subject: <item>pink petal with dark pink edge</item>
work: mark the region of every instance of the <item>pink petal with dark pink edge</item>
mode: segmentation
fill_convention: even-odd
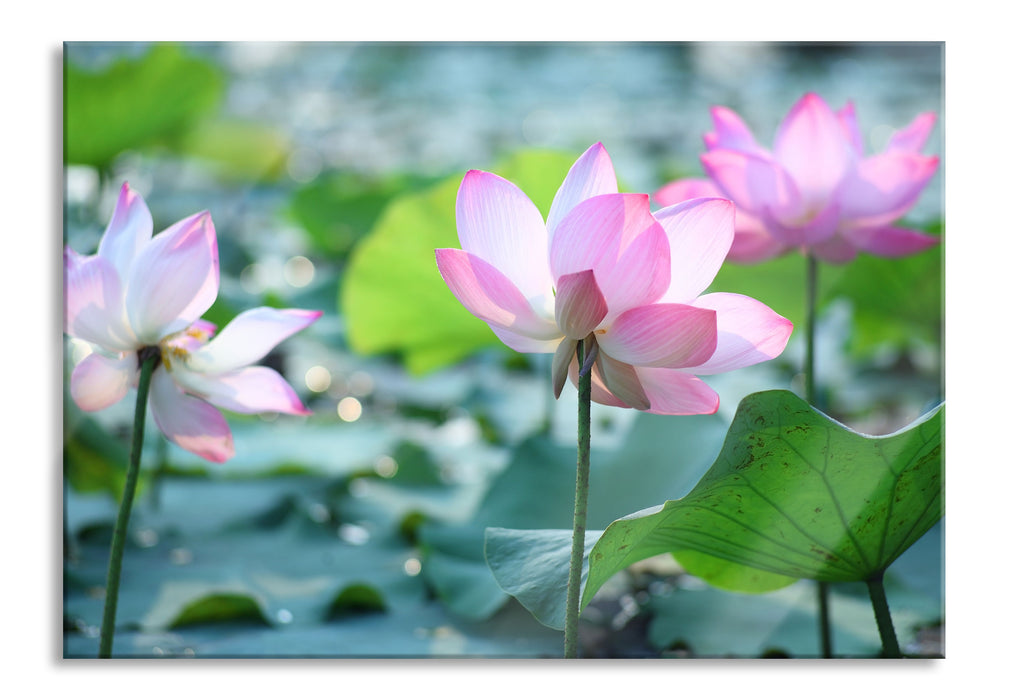
[[[716,106],[710,109],[715,131],[705,134],[704,141],[708,150],[724,149],[751,153],[766,158],[770,158],[771,154],[755,140],[751,132],[743,120],[733,111],[725,107]]]
[[[455,249],[436,249],[436,259],[439,270],[450,290],[470,313],[488,323],[537,340],[548,340],[561,335],[552,319],[546,319],[537,315],[522,291],[499,270],[476,255]]]
[[[597,284],[605,298],[611,318],[627,309],[654,301],[668,288],[670,271],[668,243],[665,232],[650,212],[647,195],[613,194],[594,197],[577,205],[559,225],[552,241],[550,255],[551,267],[555,280],[567,274],[593,270]]]
[[[279,309],[267,307],[258,307],[240,313],[215,337],[204,345],[189,358],[188,367],[197,372],[223,373],[244,367],[259,360],[282,341],[312,324],[322,315],[321,311],[294,309]]]
[[[638,367],[637,372],[642,385],[650,400],[649,413],[665,415],[703,415],[716,413],[719,406],[719,396],[714,390],[699,378],[689,373],[673,369]]]
[[[150,241],[153,233],[153,222],[151,214],[143,198],[129,187],[128,183],[123,183],[113,214],[99,244],[98,254],[113,263],[121,280],[128,279],[129,271],[140,250]]]
[[[558,279],[555,306],[555,312],[558,326],[565,336],[578,340],[583,338],[593,331],[606,316],[608,311],[607,303],[596,283],[593,270],[586,270],[581,272],[564,275]]]
[[[552,279],[549,272],[547,232],[542,215],[529,198],[514,184],[494,174],[471,169],[464,177],[458,192],[456,206],[456,222],[461,249],[485,261],[498,270],[528,299],[540,297],[546,298],[551,292]]]
[[[306,408],[291,385],[277,372],[270,367],[252,366],[221,374],[207,375],[191,372],[183,368],[173,369],[172,375],[179,385],[218,407],[240,413],[250,414],[272,412],[299,415],[308,415],[312,412]]]
[[[906,127],[894,133],[887,145],[886,152],[903,152],[920,153],[926,142],[936,121],[936,114],[932,112],[927,112],[919,115]]]
[[[160,367],[153,373],[150,390],[150,403],[152,417],[163,434],[172,442],[182,448],[210,461],[220,463],[234,456],[234,447],[232,435],[226,420],[220,411],[204,400],[185,394],[174,382],[165,367]]]
[[[617,398],[606,386],[601,376],[598,362],[592,366],[591,371],[590,397],[591,401],[604,405],[622,408],[631,408],[631,406]],[[577,357],[570,364],[568,372],[568,377],[571,383],[577,388],[579,381],[579,370]],[[646,396],[644,400],[648,400]]]
[[[620,315],[607,331],[597,331],[596,337],[602,351],[613,358],[635,366],[690,367],[697,366],[709,359],[715,351],[717,339],[717,326],[716,313],[711,310],[684,304],[670,304],[664,303],[644,306],[629,310]]]
[[[601,143],[596,143],[584,152],[572,166],[553,200],[546,222],[548,237],[552,237],[553,232],[558,224],[574,206],[590,197],[602,194],[609,194],[618,192],[617,181],[610,156]]]
[[[122,286],[112,262],[100,256],[81,256],[68,247],[64,251],[64,279],[65,301],[64,330],[68,334],[112,351],[123,352],[137,349],[139,344],[126,318]]]
[[[154,237],[140,253],[134,263],[126,290],[126,307],[131,324],[142,342],[153,345],[168,335],[185,329],[211,306],[216,298],[219,284],[218,252],[215,232],[209,213],[203,212],[184,219]]]
[[[712,181],[699,178],[683,178],[666,184],[653,195],[654,202],[661,207],[667,207],[691,199],[702,197],[723,197],[722,193]]]
[[[793,330],[793,324],[762,303],[745,295],[728,293],[713,293],[700,297],[694,302],[695,306],[710,309],[717,314],[717,346],[713,354],[704,362],[687,369],[694,374],[705,375],[729,371],[773,359],[783,351]]]
[[[842,216],[849,228],[868,228],[891,223],[909,210],[914,204],[938,167],[939,158],[904,152],[890,152],[864,159],[838,191],[842,209]]]
[[[134,375],[137,371],[137,355],[128,352],[121,357],[109,357],[93,352],[87,356],[73,368],[70,380],[70,390],[71,396],[78,407],[85,411],[96,411],[104,409],[120,401],[127,393]]]
[[[838,111],[837,116],[843,133],[856,156],[861,157],[864,149],[861,133],[854,105],[850,100],[842,109]]]
[[[807,93],[788,113],[779,128],[774,147],[775,160],[789,173],[801,191],[803,201],[807,207],[818,208],[825,206],[838,186],[853,167],[857,160],[839,120],[824,100],[814,93]]]
[[[930,248],[938,244],[941,239],[915,230],[893,227],[880,227],[872,229],[848,231],[844,232],[845,237],[858,248],[878,256],[890,258],[900,257],[917,253]]]
[[[779,165],[772,160],[740,152],[725,150],[716,150],[701,155],[700,159],[706,172],[728,199],[733,201],[737,209],[764,218],[768,216],[778,219],[788,219],[802,214],[803,210],[798,187],[790,175]]]
[[[669,238],[671,269],[669,288],[660,299],[664,302],[690,302],[706,289],[715,278],[732,244],[734,236],[734,206],[730,200],[716,198],[690,199],[662,209],[654,214]]]

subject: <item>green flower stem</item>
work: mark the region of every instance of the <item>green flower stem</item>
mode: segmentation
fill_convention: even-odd
[[[119,587],[124,549],[127,536],[129,519],[137,484],[143,441],[147,401],[152,373],[160,357],[156,349],[145,348],[138,353],[141,361],[130,462],[127,473],[122,497],[113,533],[107,577],[105,603],[101,627],[99,651],[99,658],[111,658]]]
[[[901,658],[900,649],[885,593],[882,580],[882,573],[868,580],[867,583],[874,612],[882,643],[884,658]]]
[[[591,357],[586,358],[585,341],[579,341],[578,346],[579,367],[578,398],[578,441],[572,547],[567,590],[564,643],[564,658],[578,658],[578,625],[580,614],[580,599],[587,511],[587,503],[589,479],[590,407],[591,385]]]
[[[807,253],[807,306],[806,329],[806,353],[804,373],[806,400],[814,409],[817,405],[817,399],[814,370],[817,280],[817,261],[813,255]],[[832,636],[829,612],[829,583],[817,581],[818,614],[821,648],[821,657],[832,658]]]

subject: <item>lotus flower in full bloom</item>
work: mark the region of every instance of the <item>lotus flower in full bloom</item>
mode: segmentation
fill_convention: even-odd
[[[454,295],[473,314],[484,321],[508,347],[523,353],[553,353],[553,390],[558,397],[568,377],[577,385],[577,343],[584,340],[586,358],[592,357],[592,401],[664,414],[704,414],[718,410],[718,394],[698,377],[742,367],[774,358],[784,349],[793,325],[757,300],[741,295],[724,293],[702,294],[720,267],[733,239],[733,203],[721,198],[694,199],[651,213],[647,194],[619,194],[611,160],[602,144],[594,144],[575,162],[555,196],[546,221],[528,197],[511,182],[488,172],[470,170],[464,177],[457,195],[457,230],[462,249],[437,249],[436,258],[441,275]]]
[[[119,402],[139,381],[140,356],[157,352],[158,359],[150,384],[150,406],[155,423],[170,441],[210,461],[222,462],[234,455],[232,435],[224,416],[215,406],[242,413],[276,412],[292,414],[309,413],[289,384],[272,368],[252,365],[284,339],[314,322],[322,312],[291,309],[256,308],[239,314],[215,337],[216,326],[199,318],[216,300],[219,283],[219,264],[215,228],[207,211],[192,215],[153,237],[153,220],[144,199],[124,183],[96,254],[83,257],[67,246],[64,253],[66,299],[64,329],[67,334],[90,344],[92,351],[74,367],[70,380],[71,398],[84,411],[98,411]]]
[[[920,154],[937,117],[932,112],[922,113],[904,128],[895,132],[883,152],[866,157],[853,103],[835,113],[819,95],[807,93],[789,110],[778,131],[771,151],[758,144],[742,118],[724,106],[712,108],[714,130],[704,135],[706,150],[700,159],[709,179],[685,179],[668,184],[654,195],[659,204],[668,205],[697,196],[723,196],[736,204],[736,237],[728,258],[738,262],[760,262],[794,249],[831,263],[849,262],[861,251],[884,257],[900,257],[918,252],[937,244],[938,238],[893,224],[915,204],[938,167],[938,157]]]

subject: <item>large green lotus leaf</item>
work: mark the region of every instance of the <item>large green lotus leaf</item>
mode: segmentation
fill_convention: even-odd
[[[147,53],[137,59],[120,59],[96,73],[73,65],[73,46],[68,47],[64,78],[64,142],[66,162],[105,168],[120,152],[147,146],[164,139],[179,136],[194,123],[216,109],[223,94],[224,76],[211,62],[192,56],[172,44],[154,44]]]
[[[504,347],[485,323],[472,316],[451,293],[437,270],[435,248],[459,248],[455,219],[455,201],[461,178],[457,175],[421,192],[411,192],[395,198],[383,211],[371,232],[355,246],[349,259],[340,300],[350,347],[360,354],[401,352],[408,370],[419,374],[452,364],[486,346]],[[545,215],[557,190],[576,156],[542,151],[522,151],[489,169],[514,183],[524,191]]]
[[[694,489],[684,497],[612,522],[590,555],[590,573],[585,596],[586,602],[610,576],[634,562],[659,553],[691,550],[783,576],[831,581],[863,581],[883,572],[898,556],[941,519],[943,511],[942,440],[943,407],[936,408],[905,429],[889,436],[873,437],[855,433],[816,410],[788,391],[770,391],[749,395],[740,404],[719,457]]]

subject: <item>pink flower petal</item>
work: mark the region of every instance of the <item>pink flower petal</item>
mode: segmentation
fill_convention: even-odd
[[[182,448],[212,462],[223,462],[235,455],[231,431],[222,413],[205,401],[185,394],[174,382],[166,369],[160,366],[152,375],[150,394],[151,414],[158,427],[168,439]]]
[[[109,357],[93,352],[87,356],[73,368],[70,380],[70,393],[75,403],[84,411],[98,411],[118,403],[126,394],[138,370],[137,357],[134,353],[127,353],[120,357]]]
[[[634,308],[621,314],[607,331],[601,329],[595,333],[601,350],[614,359],[636,366],[691,367],[699,365],[709,359],[716,348],[717,336],[716,315],[714,311],[689,305],[662,303]]]
[[[861,157],[864,149],[861,133],[854,105],[850,100],[837,114],[841,128],[853,152],[856,156]]]
[[[694,303],[695,306],[712,310],[717,314],[717,346],[713,354],[704,362],[688,369],[691,373],[705,375],[729,371],[775,358],[784,350],[793,329],[793,324],[759,301],[740,294],[724,293],[713,293],[699,297]]]
[[[551,369],[553,389],[555,398],[559,398],[568,375],[569,369],[574,360],[576,375],[577,378],[578,365],[576,355],[578,340],[566,336],[560,343],[553,356]]]
[[[277,372],[270,367],[252,366],[221,374],[207,375],[191,372],[183,368],[173,369],[172,374],[176,381],[187,390],[197,394],[215,406],[240,413],[250,414],[268,412],[303,415],[312,413],[304,405],[291,385]]]
[[[656,220],[661,224],[669,239],[671,270],[669,288],[661,298],[663,302],[690,302],[708,287],[718,272],[734,240],[734,205],[727,199],[706,198],[689,200],[663,209],[655,213]]]
[[[763,220],[768,230],[773,237],[789,246],[796,247],[802,247],[816,244],[828,239],[836,233],[841,223],[841,206],[836,202],[830,202],[824,208],[811,217],[798,222],[792,222],[777,220],[770,212],[766,212]]]
[[[598,353],[595,368],[599,380],[608,391],[621,403],[638,410],[648,410],[651,406],[650,400],[637,374],[637,368],[615,359],[602,350]]]
[[[653,199],[660,207],[667,207],[691,199],[703,197],[723,197],[720,189],[710,180],[699,178],[683,178],[666,184],[654,194]]]
[[[311,324],[321,316],[322,312],[297,309],[278,309],[267,307],[258,307],[239,314],[215,337],[190,356],[188,366],[194,371],[212,373],[224,373],[247,366],[259,360],[282,341]]]
[[[893,151],[874,156],[861,161],[857,169],[843,184],[839,191],[843,219],[852,228],[869,228],[891,223],[912,207],[938,167],[938,158],[919,155],[915,153]]]
[[[552,282],[547,257],[547,232],[542,215],[529,198],[515,185],[494,174],[471,169],[464,177],[458,192],[456,207],[457,228],[461,249],[485,261],[498,270],[528,299],[550,295]]]
[[[734,263],[751,264],[762,262],[780,256],[788,250],[788,246],[774,237],[761,226],[754,226],[744,229],[739,224],[744,214],[737,209],[736,214],[737,227],[732,246],[726,258]]]
[[[861,249],[876,255],[889,258],[900,257],[920,252],[938,244],[940,239],[914,230],[892,227],[880,227],[864,230],[845,231],[844,236],[854,245]]]
[[[205,212],[188,217],[153,238],[135,259],[126,291],[126,305],[130,322],[141,342],[155,344],[166,336],[184,329],[201,316],[213,303],[216,298],[219,282],[218,254],[215,230],[210,215]]]
[[[608,308],[602,293],[596,283],[593,270],[586,270],[581,272],[564,275],[558,279],[555,311],[558,326],[566,337],[578,340],[587,336],[607,316]]]
[[[517,352],[524,353],[554,353],[562,339],[559,330],[555,330],[557,337],[545,340],[530,338],[493,324],[487,325],[504,344]]]
[[[787,114],[780,127],[774,145],[775,160],[784,167],[801,189],[803,200],[807,207],[818,209],[824,206],[846,175],[855,166],[856,158],[848,140],[848,136],[837,117],[824,100],[814,93],[807,93]]]
[[[803,211],[799,190],[793,178],[779,165],[772,160],[740,152],[725,150],[716,150],[701,155],[700,159],[708,175],[725,195],[734,202],[738,210],[761,216],[767,211],[771,217],[787,219],[801,215]]]
[[[126,318],[121,282],[111,261],[100,256],[81,256],[68,247],[64,250],[64,275],[65,305],[64,330],[68,334],[112,351],[123,352],[137,349],[138,342]]]
[[[710,109],[715,131],[704,135],[704,140],[707,150],[723,149],[755,154],[763,158],[770,158],[771,154],[766,149],[759,145],[743,120],[733,111],[725,107],[717,106]]]
[[[561,335],[554,322],[538,315],[518,287],[499,270],[476,255],[458,249],[436,249],[436,260],[443,279],[457,299],[475,316],[488,323],[537,340],[550,340]]]
[[[567,274],[591,270],[609,308],[610,316],[614,316],[627,309],[654,301],[668,288],[670,271],[668,243],[665,232],[650,212],[647,195],[609,194],[594,197],[577,205],[558,226],[551,244],[550,261],[555,280]]]
[[[920,153],[928,139],[936,120],[936,114],[932,112],[928,112],[918,115],[911,124],[893,134],[886,148],[886,152],[903,152]]]
[[[596,143],[578,158],[569,171],[554,198],[545,224],[550,237],[559,223],[575,205],[593,196],[618,192],[617,181],[610,156],[601,143]]]
[[[128,183],[123,183],[113,214],[99,244],[98,254],[113,264],[121,280],[127,280],[130,268],[140,251],[151,239],[153,231],[153,223],[151,214],[143,198],[129,187]]]
[[[816,244],[809,247],[809,254],[818,259],[833,264],[840,264],[849,262],[857,256],[858,252],[858,248],[841,233],[839,233],[824,241]]]
[[[697,377],[689,373],[674,369],[639,367],[637,370],[639,379],[650,400],[648,412],[663,415],[702,415],[715,413],[719,406],[719,396],[713,389]]]

